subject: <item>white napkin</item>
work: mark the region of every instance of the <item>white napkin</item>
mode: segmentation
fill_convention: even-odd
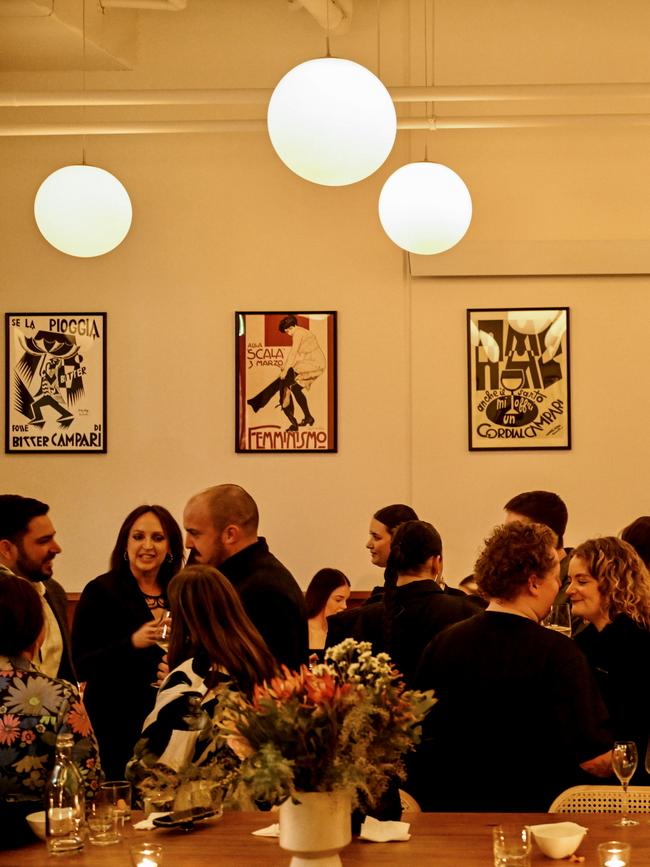
[[[251,833],[256,836],[269,837],[279,837],[280,829],[279,823],[276,823],[254,831]]]
[[[380,821],[367,815],[362,825],[359,837],[364,840],[375,842],[406,841],[410,839],[410,823],[398,821]]]
[[[169,811],[165,812],[153,812],[149,814],[146,818],[132,825],[135,830],[153,830],[155,827],[153,823],[153,820],[159,817],[169,815]]]

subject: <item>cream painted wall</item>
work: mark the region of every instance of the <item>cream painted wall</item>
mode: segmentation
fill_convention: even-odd
[[[648,425],[645,323],[650,315],[649,277],[408,279],[403,254],[383,235],[376,216],[377,196],[389,172],[423,151],[423,134],[400,133],[394,153],[376,175],[351,188],[327,189],[304,183],[281,165],[263,134],[87,137],[87,159],[113,171],[127,185],[134,205],[133,229],[121,247],[99,260],[77,260],[59,254],[40,237],[33,223],[32,198],[41,180],[56,167],[79,159],[79,140],[72,137],[0,138],[1,243],[0,294],[4,310],[106,310],[108,314],[108,455],[0,455],[1,488],[48,500],[64,548],[56,573],[68,590],[78,590],[105,567],[118,527],[126,512],[141,501],[160,501],[180,518],[186,497],[207,485],[230,480],[245,485],[261,506],[261,531],[302,584],[323,564],[343,568],[358,588],[378,582],[363,548],[370,513],[389,502],[407,501],[439,527],[446,546],[446,573],[454,582],[470,570],[480,539],[499,518],[502,503],[516,491],[539,487],[557,489],[569,503],[571,543],[594,533],[618,531],[631,517],[647,511],[648,469],[644,457]],[[648,238],[650,150],[645,130],[556,130],[442,132],[429,139],[430,155],[461,172],[474,197],[475,217],[468,238],[479,240]],[[472,453],[467,451],[465,313],[467,306],[570,305],[571,309],[574,447],[566,452]],[[300,307],[339,310],[339,453],[331,455],[238,455],[234,453],[233,314],[236,309],[291,310]],[[139,15],[139,65],[133,73],[91,73],[90,88],[189,87],[270,87],[292,64],[323,52],[322,34],[304,12],[292,14],[277,0],[191,0],[186,13]],[[466,38],[463,57],[439,48],[460,39],[459,14],[472,21],[477,3],[443,0],[436,6],[437,75],[447,83],[499,82],[509,71],[485,55],[491,21]],[[405,84],[412,75],[413,27],[421,4],[382,0],[382,62],[387,84]],[[354,29],[334,43],[335,52],[374,65],[376,58],[376,4],[357,0]],[[0,89],[76,88],[81,84],[73,74],[6,73],[0,76]],[[602,75],[627,73],[648,71],[630,61],[623,40],[608,53]],[[494,1],[503,14],[536,16],[539,5]],[[127,117],[179,117],[179,110],[129,109]],[[578,17],[562,41],[567,47],[585,40]],[[512,77],[524,81],[528,71],[521,51]],[[627,4],[644,21],[644,2]],[[585,69],[566,69],[582,81]],[[54,110],[28,114],[52,119]]]

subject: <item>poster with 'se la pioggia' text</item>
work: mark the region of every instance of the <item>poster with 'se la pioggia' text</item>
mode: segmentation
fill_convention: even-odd
[[[10,453],[106,453],[106,313],[6,313],[6,345],[5,385],[6,389],[5,428],[5,452]]]

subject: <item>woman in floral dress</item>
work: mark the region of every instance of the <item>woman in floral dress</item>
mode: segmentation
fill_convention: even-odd
[[[73,757],[84,779],[87,798],[92,798],[101,778],[97,744],[77,687],[68,681],[53,678],[37,670],[31,663],[42,642],[44,631],[43,609],[39,595],[31,583],[3,569],[0,573],[0,846],[14,845],[27,833],[24,818],[29,812],[41,810],[46,785],[54,763],[56,735],[60,732],[71,732],[74,739]]]

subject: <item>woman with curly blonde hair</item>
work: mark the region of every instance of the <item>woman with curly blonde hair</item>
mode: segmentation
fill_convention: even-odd
[[[574,637],[591,664],[610,714],[616,740],[635,740],[639,753],[639,768],[632,782],[647,785],[650,780],[643,767],[650,726],[650,697],[639,681],[639,672],[647,671],[650,666],[650,574],[635,550],[626,542],[615,537],[603,537],[586,541],[574,549],[569,566],[570,584],[567,591],[573,614],[583,618],[589,625]]]

